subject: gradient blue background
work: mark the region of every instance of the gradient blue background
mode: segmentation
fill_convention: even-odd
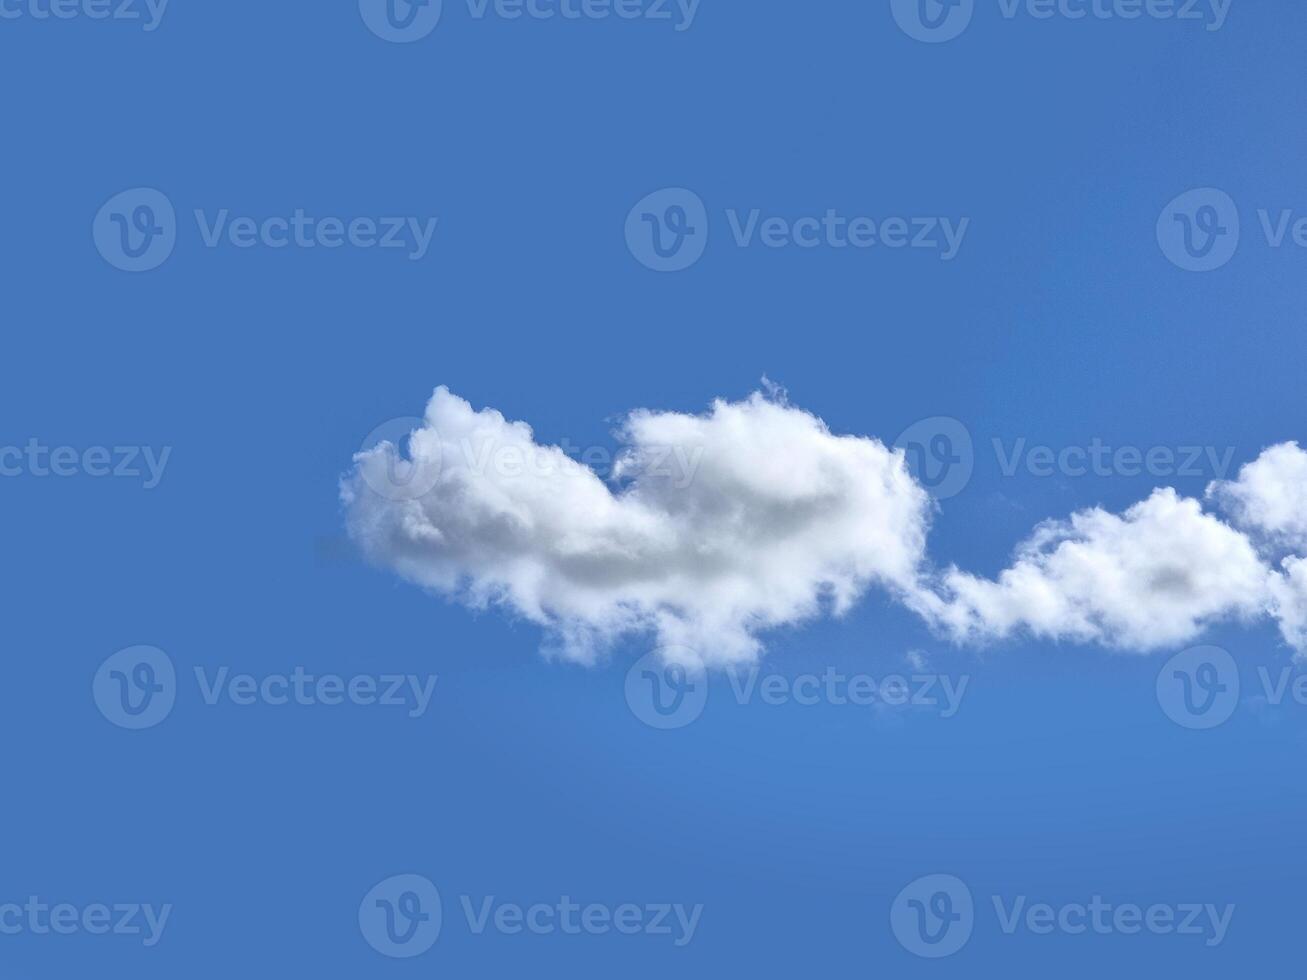
[[[1005,478],[989,443],[1237,446],[1237,462],[1302,433],[1305,252],[1259,241],[1254,209],[1307,208],[1302,5],[1236,2],[1223,31],[1178,22],[1008,21],[983,0],[967,33],[946,45],[918,44],[897,29],[886,3],[768,4],[704,0],[691,31],[642,22],[476,21],[456,2],[425,42],[388,45],[365,30],[354,3],[173,2],[157,33],[113,22],[0,21],[6,147],[0,239],[5,334],[0,444],[174,446],[162,486],[148,493],[130,480],[0,479],[6,653],[0,691],[5,782],[0,900],[175,903],[159,947],[120,937],[0,937],[0,974],[41,980],[96,973],[124,976],[634,976],[1102,976],[1106,969],[1216,977],[1296,970],[1301,959],[1305,707],[1241,711],[1215,732],[1187,732],[1163,717],[1152,688],[1160,660],[1017,642],[976,654],[947,651],[909,615],[873,593],[849,617],[772,637],[767,667],[901,672],[908,648],[973,681],[959,715],[736,703],[719,677],[702,720],[676,733],[649,730],[627,711],[621,684],[639,641],[596,670],[543,662],[536,628],[446,605],[355,561],[342,546],[336,482],[365,433],[389,417],[418,414],[437,383],[534,425],[540,440],[611,445],[611,419],[634,406],[699,411],[715,396],[744,396],[766,372],[837,430],[893,438],[915,419],[948,414],[965,422],[979,446],[975,479],[943,507],[931,539],[935,558],[992,573],[1036,521],[1098,503],[1119,508],[1147,494],[1153,478]],[[382,708],[204,707],[189,677],[193,666],[282,673],[299,664],[314,672],[438,672],[433,709],[419,721]],[[955,262],[918,252],[734,249],[720,215],[726,207],[780,214],[968,215],[972,228]],[[190,209],[248,214],[439,215],[433,251],[417,264],[394,252],[203,249]],[[1230,935],[1218,949],[1186,937],[1002,935],[985,896],[1237,904]],[[506,900],[704,903],[696,939],[471,935],[456,911],[460,893]],[[887,926],[890,901],[907,881],[934,871],[962,876],[981,904],[974,939],[953,959],[927,963],[900,949]],[[658,276],[634,262],[621,237],[627,210],[647,192],[676,184],[697,190],[716,217],[707,255],[688,272]],[[428,875],[445,895],[446,929],[435,949],[412,962],[381,959],[358,934],[357,903],[375,881],[404,871]],[[1153,237],[1158,213],[1178,193],[1207,184],[1226,189],[1244,209],[1245,245],[1225,270],[1194,276],[1169,265]],[[172,717],[147,733],[111,727],[89,697],[94,670],[113,651],[142,642],[165,649],[184,679]],[[177,252],[158,270],[133,277],[94,251],[91,218],[113,193],[145,184],[167,192],[184,220]],[[1214,634],[1246,665],[1289,662],[1270,627]],[[1199,494],[1209,475],[1176,483]]]

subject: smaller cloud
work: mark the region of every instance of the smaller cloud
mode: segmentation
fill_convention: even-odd
[[[1297,651],[1300,658],[1307,658],[1307,558],[1288,557],[1282,564],[1283,574],[1274,576],[1271,581],[1271,609],[1279,624],[1280,630],[1286,642]]]
[[[1206,496],[1231,516],[1232,522],[1261,536],[1273,547],[1301,552],[1307,548],[1307,454],[1293,441],[1267,448],[1257,459],[1243,466],[1236,481],[1215,481],[1209,487]]]
[[[993,581],[952,568],[942,575],[937,590],[920,593],[916,605],[950,636],[961,642],[983,642],[1025,632],[1039,638],[1098,644],[1141,652],[1180,645],[1196,638],[1209,624],[1233,618],[1249,620],[1265,614],[1270,573],[1247,538],[1212,515],[1204,513],[1199,502],[1163,488],[1119,515],[1097,508],[1076,512],[1068,520],[1044,522],[1017,551],[1014,563]]]

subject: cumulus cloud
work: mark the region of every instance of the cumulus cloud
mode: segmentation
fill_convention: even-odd
[[[1236,481],[1216,481],[1208,487],[1208,497],[1228,512],[1236,523],[1264,537],[1270,545],[1290,549],[1307,549],[1307,454],[1293,441],[1268,448],[1255,461],[1243,466]]]
[[[551,649],[587,662],[623,634],[652,632],[673,657],[716,665],[752,660],[760,650],[759,633],[829,612],[844,613],[874,583],[900,593],[913,587],[924,553],[930,503],[901,456],[874,439],[834,435],[817,417],[789,405],[778,390],[735,403],[719,401],[704,415],[641,411],[630,414],[617,434],[624,447],[609,482],[559,448],[538,445],[529,426],[468,403],[441,387],[430,400],[422,426],[410,437],[408,460],[388,441],[358,456],[342,487],[350,532],[368,556],[418,584],[476,606],[500,605],[549,630]]]
[[[1003,638],[1021,630],[1040,638],[1094,643],[1144,652],[1189,642],[1211,623],[1232,618],[1250,620],[1266,613],[1270,571],[1245,536],[1202,510],[1200,503],[1164,488],[1119,516],[1097,508],[1073,514],[1069,520],[1044,523],[1017,551],[1013,565],[991,581],[952,568],[942,576],[938,592],[927,591],[919,600],[925,613],[958,640],[969,641]]]
[[[1274,618],[1288,644],[1307,656],[1307,501],[1307,455],[1294,442],[1272,447],[1242,469],[1237,480],[1212,484],[1207,497],[1219,512],[1164,488],[1118,515],[1096,507],[1039,525],[994,580],[930,564],[925,543],[934,505],[898,452],[873,438],[834,434],[819,418],[789,403],[782,388],[738,402],[716,401],[703,415],[635,410],[615,433],[622,447],[606,479],[562,448],[538,444],[530,427],[438,388],[403,450],[390,441],[360,453],[341,484],[349,531],[369,559],[428,589],[478,608],[499,607],[545,628],[547,650],[590,663],[620,637],[651,635],[668,657],[692,665],[719,666],[755,659],[766,631],[849,610],[872,586],[883,590],[920,615],[939,633],[965,645],[1025,636],[1144,652],[1188,644],[1214,623]]]
[[[1286,642],[1296,650],[1300,657],[1307,657],[1307,559],[1292,557],[1284,559],[1284,574],[1273,578],[1271,583],[1272,597],[1272,612],[1279,622],[1281,632]]]

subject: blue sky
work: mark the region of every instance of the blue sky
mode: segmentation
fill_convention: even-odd
[[[782,617],[745,673],[688,674],[695,717],[662,715],[637,696],[667,668],[650,631],[617,632],[588,665],[512,604],[476,610],[411,584],[384,547],[364,562],[339,490],[377,427],[423,413],[437,386],[532,426],[535,442],[617,454],[625,413],[646,408],[673,422],[780,384],[770,403],[891,447],[908,430],[968,471],[928,513],[927,566],[994,579],[1037,525],[1095,507],[1118,515],[1165,485],[1194,500],[1275,445],[1302,439],[1303,251],[1293,223],[1307,214],[1300,61],[1307,11],[1288,5],[1210,5],[1090,7],[979,0],[911,37],[913,4],[773,4],[625,5],[636,17],[540,17],[448,0],[426,36],[392,44],[382,8],[343,4],[128,5],[141,19],[92,17],[97,5],[3,0],[0,45],[8,140],[3,261],[7,358],[0,430],[8,651],[0,714],[7,752],[6,859],[0,881],[0,972],[42,979],[99,970],[142,977],[560,972],[635,976],[884,972],[898,977],[1169,969],[1204,978],[1296,966],[1306,708],[1293,695],[1300,668],[1274,617],[1223,615],[1156,649],[992,626],[960,642],[883,582],[863,583],[846,614]],[[1130,928],[1130,911],[1100,932],[1064,929],[1095,899],[1196,923],[1199,933]],[[1194,728],[1175,671],[1214,697],[1222,724]],[[962,908],[960,882],[975,911],[939,944],[919,939]],[[1203,513],[1260,549],[1272,546],[1209,500]],[[1075,450],[1111,449],[1104,472],[1079,474]],[[1189,537],[1148,542],[1151,555],[1188,555]],[[564,928],[567,900],[591,910],[590,927]],[[61,935],[28,903],[65,908]],[[857,221],[876,244],[838,247]],[[544,548],[545,585],[569,585]],[[923,247],[894,247],[896,218]],[[539,934],[513,924],[535,906]]]

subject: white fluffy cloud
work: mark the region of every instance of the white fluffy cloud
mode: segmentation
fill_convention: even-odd
[[[704,416],[638,411],[629,416],[619,434],[626,449],[616,462],[611,485],[559,448],[538,446],[529,427],[488,409],[476,412],[467,402],[440,387],[427,408],[423,427],[409,440],[410,468],[388,442],[358,456],[342,488],[351,532],[369,557],[421,585],[478,606],[499,604],[549,629],[553,646],[571,658],[588,661],[619,635],[650,631],[680,658],[721,665],[751,659],[760,651],[759,632],[814,617],[826,606],[837,614],[849,608],[873,582],[897,591],[912,589],[923,555],[930,503],[899,455],[873,439],[834,435],[814,416],[761,394],[739,403],[716,402]]]
[[[1141,652],[1185,643],[1195,638],[1210,623],[1232,618],[1249,620],[1266,613],[1270,572],[1245,536],[1202,510],[1199,503],[1166,488],[1118,515],[1097,508],[1076,513],[1067,521],[1045,523],[1018,550],[1013,565],[991,582],[952,568],[942,578],[942,588],[925,596],[923,609],[949,633],[961,640],[1002,638],[1020,630],[1047,639],[1097,643]]]
[[[1042,524],[1015,552],[1011,566],[990,581],[955,568],[935,572],[926,555],[926,538],[933,505],[898,453],[872,438],[832,434],[821,420],[772,393],[733,403],[718,400],[704,415],[636,410],[617,433],[623,447],[608,481],[560,448],[537,444],[530,427],[469,403],[440,387],[409,441],[407,458],[388,441],[358,455],[341,488],[351,534],[369,558],[418,584],[476,607],[500,606],[547,629],[550,649],[586,663],[623,635],[651,634],[673,659],[713,666],[754,659],[765,631],[848,609],[872,586],[883,588],[960,644],[1024,635],[1144,652],[1188,644],[1215,622],[1275,617],[1288,644],[1307,656],[1307,560],[1288,550],[1307,548],[1307,454],[1290,442],[1267,450],[1232,482],[1212,484],[1208,498],[1229,515],[1226,520],[1166,488],[1117,515],[1095,508]]]
[[[1274,577],[1271,584],[1272,596],[1272,612],[1279,621],[1281,632],[1286,642],[1296,650],[1300,656],[1307,656],[1307,559],[1292,557],[1284,560],[1284,574]]]
[[[1242,468],[1236,481],[1217,481],[1208,488],[1208,497],[1228,511],[1235,522],[1266,538],[1271,545],[1292,549],[1307,549],[1307,454],[1293,441],[1268,448],[1255,460]]]

